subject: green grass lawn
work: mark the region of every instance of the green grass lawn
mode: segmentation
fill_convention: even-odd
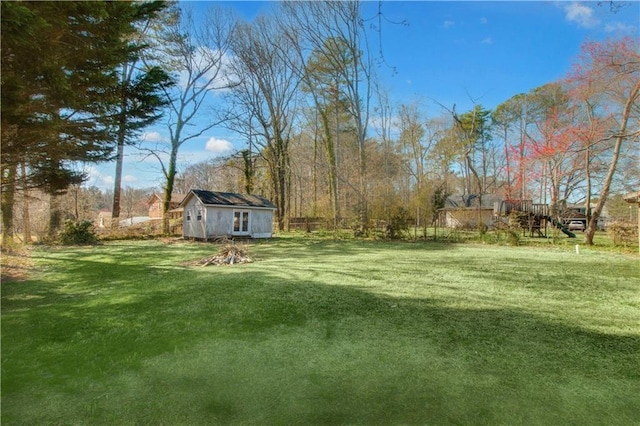
[[[79,425],[340,424],[637,425],[640,421],[640,263],[637,256],[599,252],[583,247],[578,256],[572,248],[538,248],[326,240],[298,237],[251,244],[252,264],[215,267],[182,266],[183,262],[215,254],[217,247],[207,243],[113,242],[98,247],[33,250],[35,266],[29,281],[2,283],[2,425]]]

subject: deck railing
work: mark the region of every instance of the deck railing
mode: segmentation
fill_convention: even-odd
[[[494,205],[494,214],[499,215],[508,215],[515,211],[529,213],[535,216],[549,216],[549,206],[545,204],[539,204],[535,203],[531,200],[505,200],[500,202],[496,202]]]

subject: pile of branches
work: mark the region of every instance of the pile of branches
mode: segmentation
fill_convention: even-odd
[[[223,245],[218,253],[215,255],[199,260],[196,264],[201,266],[218,265],[228,265],[249,263],[253,261],[251,259],[248,255],[248,249],[247,245],[230,242]]]

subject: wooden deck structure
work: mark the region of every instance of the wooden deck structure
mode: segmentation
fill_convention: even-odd
[[[515,213],[517,215],[518,221],[522,229],[528,230],[531,237],[535,236],[546,237],[546,231],[549,224],[556,227],[571,238],[575,238],[575,234],[569,230],[558,220],[553,217],[548,205],[535,203],[531,200],[505,200],[494,203],[494,216],[501,217],[510,216]]]

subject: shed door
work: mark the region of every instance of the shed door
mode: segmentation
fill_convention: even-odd
[[[240,235],[245,235],[249,233],[250,211],[242,210],[234,210],[233,230],[233,234]]]

